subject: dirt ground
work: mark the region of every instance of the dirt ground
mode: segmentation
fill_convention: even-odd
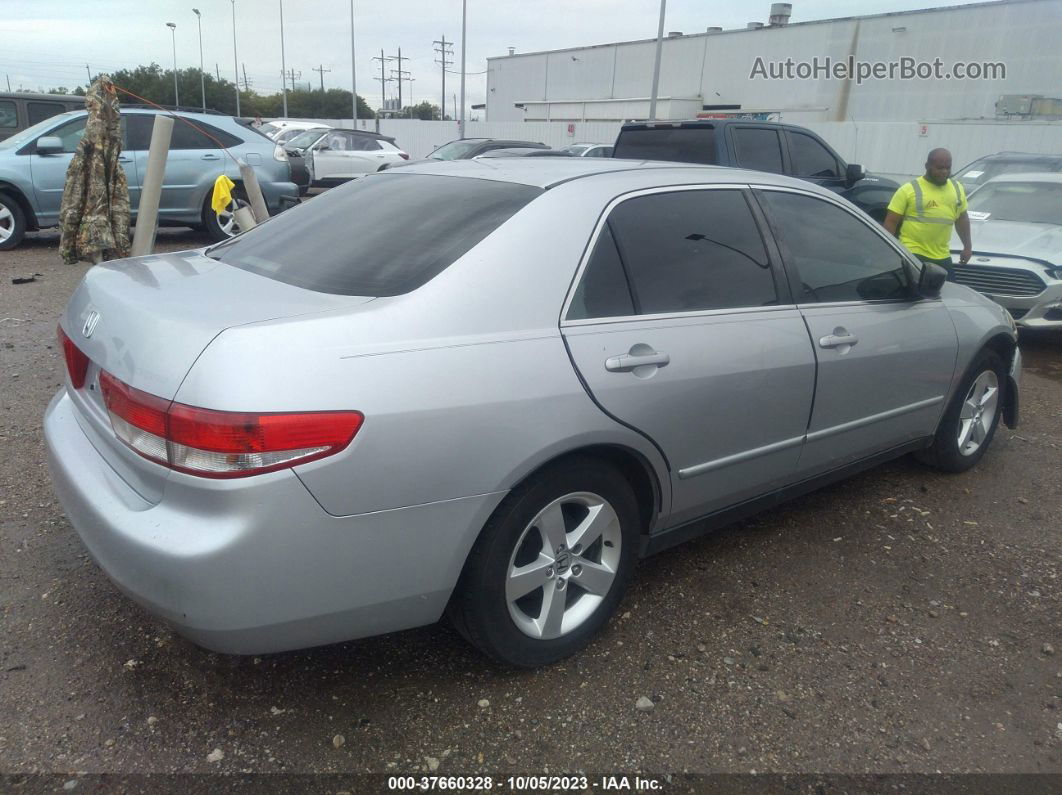
[[[193,647],[122,596],[88,557],[52,494],[44,458],[40,416],[63,376],[54,332],[58,314],[87,266],[62,266],[55,233],[40,233],[0,257],[0,774],[295,772],[482,774],[790,773],[987,772],[1062,773],[1062,585],[1059,580],[1062,497],[1062,334],[1027,335],[1021,340],[1026,364],[1020,429],[1000,428],[991,451],[973,472],[944,476],[902,459],[641,563],[617,617],[583,654],[547,670],[514,672],[487,663],[445,625],[301,652],[261,657],[226,657]],[[202,246],[203,236],[186,230],[161,231],[161,250]],[[655,703],[647,712],[635,708],[642,695]]]

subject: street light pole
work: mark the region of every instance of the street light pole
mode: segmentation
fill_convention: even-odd
[[[283,9],[283,0],[279,0],[280,16],[281,44],[282,66],[282,88],[283,110],[283,118],[287,118],[288,114],[286,82],[286,65],[284,49]]]
[[[656,46],[654,68],[650,101],[649,118],[652,120],[656,119],[656,114],[661,58],[662,41],[664,28],[666,0],[661,0],[658,33]]]
[[[350,0],[351,28],[351,52],[352,74],[352,81],[353,127],[357,129],[358,115],[356,84],[355,44],[355,23],[354,0]]]
[[[459,123],[459,138],[465,138],[465,90],[466,68],[466,22],[467,0],[462,0],[462,21],[461,70],[460,102]]]
[[[239,72],[237,54],[236,28],[235,11],[235,0],[230,0],[232,4],[233,37],[234,57],[234,66],[236,93],[236,116],[241,116],[240,105]]]
[[[172,22],[165,23],[171,30],[171,35],[173,46],[174,78],[175,100],[175,106],[179,106],[179,96],[177,70],[177,66],[175,44],[175,34],[176,24]]]
[[[200,62],[201,90],[201,95],[202,109],[204,113],[206,112],[205,89],[205,79],[203,63],[202,29],[201,26],[201,12],[196,8],[191,9],[197,17],[199,36]]]

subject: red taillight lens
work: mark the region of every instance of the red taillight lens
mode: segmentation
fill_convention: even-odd
[[[409,160],[409,156],[408,154],[404,152],[400,152],[399,154],[401,158],[405,160]]]
[[[57,331],[59,341],[62,346],[67,369],[74,389],[81,389],[85,383],[89,363],[89,359],[69,338],[59,325]]]
[[[287,468],[335,454],[348,446],[365,419],[360,412],[342,411],[299,413],[254,413],[215,411],[167,401],[128,386],[106,372],[101,372],[100,382],[104,400],[111,415],[112,425],[118,437],[141,455],[176,470],[205,477],[228,478],[248,476]]]

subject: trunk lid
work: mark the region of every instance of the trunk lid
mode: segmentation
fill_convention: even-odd
[[[369,302],[371,297],[343,296],[313,292],[245,271],[206,257],[199,251],[186,251],[108,262],[90,269],[71,298],[60,322],[65,333],[90,360],[85,386],[78,390],[67,388],[78,411],[78,421],[100,454],[139,495],[152,504],[158,501],[169,470],[139,456],[114,435],[99,386],[99,374],[102,369],[134,388],[171,401],[193,364],[210,342],[225,329],[250,323],[353,307]]]

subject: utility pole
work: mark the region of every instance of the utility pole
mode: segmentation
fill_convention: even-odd
[[[88,78],[89,83],[90,85],[92,81],[90,68],[88,63],[86,63],[86,70]],[[10,83],[8,86],[10,93]]]
[[[6,76],[8,93],[12,92],[11,91],[10,77],[8,73]]]
[[[240,105],[239,70],[237,65],[238,61],[237,56],[236,23],[235,14],[235,0],[230,0],[232,11],[233,37],[234,57],[234,65],[236,92],[236,116],[241,116]]]
[[[219,65],[216,61],[216,73],[217,79],[220,85],[221,78],[220,77],[220,70]]]
[[[250,83],[247,78],[246,71],[245,63],[240,65],[242,66],[243,78],[244,92],[250,92]]]
[[[281,45],[282,67],[281,73],[282,79],[283,118],[287,118],[288,115],[287,100],[286,77],[285,76],[286,68],[284,46],[283,13],[283,0],[279,0],[280,16]]]
[[[462,0],[462,31],[461,54],[461,79],[460,88],[461,100],[459,108],[458,119],[459,138],[465,138],[465,91],[466,69],[466,37],[467,0]]]
[[[357,129],[358,113],[356,83],[355,43],[355,23],[354,0],[350,0],[351,32],[351,54],[352,76],[352,95],[353,115],[352,119],[354,128]]]
[[[379,57],[373,57],[372,60],[380,60],[380,77],[375,79],[381,81],[381,110],[384,110],[386,105],[386,82],[392,82],[392,78],[385,78],[385,69],[386,59],[383,48]]]
[[[402,107],[402,83],[405,76],[411,73],[402,69],[402,62],[410,59],[402,56],[400,47],[397,48],[398,55],[393,57],[387,57],[388,61],[398,61],[398,70],[392,70],[392,75],[396,75],[398,94],[398,107],[400,111]]]
[[[660,7],[659,23],[655,51],[654,65],[650,98],[649,119],[654,121],[656,118],[659,82],[661,59],[661,52],[665,19],[666,0],[661,0]]]
[[[453,59],[452,42],[447,42],[444,35],[440,40],[433,41],[433,45],[440,45],[434,49],[441,57],[434,62],[441,65],[442,69],[442,100],[441,116],[445,120],[445,78],[447,67],[453,64]]]
[[[291,92],[296,93],[296,86],[295,82],[297,78],[301,78],[301,71],[298,71],[293,68],[285,72],[280,73],[286,89],[287,80],[291,80]],[[287,109],[286,97],[284,104],[285,110],[285,118],[287,115]]]
[[[323,68],[323,64],[321,64],[320,67],[310,69],[313,71],[318,71],[320,75],[320,79],[321,81],[320,85],[320,89],[322,93],[324,92],[323,77],[323,73],[332,71],[333,70]]]

